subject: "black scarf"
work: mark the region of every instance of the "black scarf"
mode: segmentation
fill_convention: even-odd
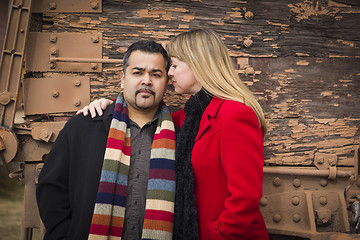
[[[194,141],[197,135],[199,129],[200,121],[204,111],[212,99],[212,95],[202,89],[187,101],[184,109],[185,115],[185,119],[181,129],[177,135],[175,156],[176,176],[175,208],[173,240],[198,240],[198,223],[197,212],[195,204],[194,178],[191,160],[191,153],[194,145]]]

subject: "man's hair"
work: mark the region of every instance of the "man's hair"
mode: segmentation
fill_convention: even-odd
[[[123,69],[124,75],[129,63],[129,58],[132,52],[138,50],[147,53],[161,53],[164,58],[166,71],[168,71],[170,67],[170,59],[166,51],[162,46],[162,45],[155,42],[151,40],[142,40],[136,42],[131,45],[130,45],[125,54],[123,60]]]

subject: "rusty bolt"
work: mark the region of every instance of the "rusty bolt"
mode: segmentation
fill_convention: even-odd
[[[51,34],[50,37],[50,42],[55,43],[57,40],[57,36],[55,34]]]
[[[56,63],[54,62],[50,62],[50,69],[55,69],[56,67]]]
[[[92,36],[91,39],[93,43],[98,43],[99,41],[99,36]]]
[[[294,217],[292,218],[295,223],[296,223],[300,222],[301,218],[300,214],[296,213],[292,216]]]
[[[49,134],[47,130],[45,129],[41,129],[39,137],[41,139],[45,139],[49,137]]]
[[[78,87],[81,85],[81,81],[80,80],[76,80],[75,82],[74,80],[74,84],[77,88]]]
[[[55,47],[51,47],[50,50],[50,54],[54,56],[58,56],[58,49]]]
[[[255,71],[253,67],[247,66],[245,68],[245,75],[248,76],[246,75],[251,75],[255,74]]]
[[[337,162],[337,161],[336,157],[331,157],[329,160],[330,167],[331,166],[336,166]]]
[[[294,179],[293,182],[293,186],[297,188],[301,186],[301,180],[299,179]]]
[[[267,198],[266,197],[262,197],[260,200],[260,205],[263,207],[267,206],[268,202]]]
[[[323,156],[319,156],[318,158],[317,156],[316,162],[319,164],[323,164],[324,162],[324,157]]]
[[[26,31],[24,29],[20,29],[20,33],[24,33]]]
[[[244,15],[245,19],[249,19],[248,20],[253,18],[254,16],[253,12],[249,11],[247,11],[247,13],[246,11]]]
[[[11,100],[11,96],[9,92],[5,91],[6,92],[2,92],[0,95],[0,104],[4,106],[9,104]]]
[[[59,92],[57,91],[53,91],[52,96],[53,98],[57,98],[59,96]]]
[[[253,44],[253,40],[250,39],[252,38],[245,38],[243,41],[243,46],[246,48],[248,48],[252,46]]]
[[[99,4],[96,0],[95,2],[91,2],[91,5],[92,9],[98,9],[99,8]]]
[[[98,68],[98,64],[96,63],[91,63],[91,69],[96,70]]]
[[[325,208],[321,208],[317,210],[316,209],[315,216],[316,224],[320,226],[326,226],[332,223],[332,215],[331,210]]]
[[[57,8],[56,2],[51,2],[49,3],[49,7],[52,11],[53,10]]]
[[[79,107],[81,105],[81,101],[79,100],[75,100],[74,102],[74,106]]]
[[[279,223],[281,220],[282,219],[280,215],[278,214],[274,214],[272,217],[272,218],[275,223]]]
[[[281,179],[279,177],[275,177],[273,180],[273,184],[275,187],[279,187],[281,184]]]
[[[324,179],[321,179],[320,182],[320,186],[324,187],[328,185],[328,180]]]
[[[300,201],[300,198],[297,196],[295,196],[291,198],[291,201],[294,206],[295,206],[299,205]]]
[[[322,195],[319,199],[320,204],[323,206],[325,206],[326,205],[328,201],[327,197],[323,196]]]

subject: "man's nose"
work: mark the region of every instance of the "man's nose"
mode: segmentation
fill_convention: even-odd
[[[142,84],[147,85],[151,85],[152,84],[152,80],[150,74],[144,74],[142,82]]]

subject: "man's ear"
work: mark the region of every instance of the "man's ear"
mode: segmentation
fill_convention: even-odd
[[[124,89],[124,79],[125,75],[123,71],[121,71],[120,76],[120,85],[121,89]]]

